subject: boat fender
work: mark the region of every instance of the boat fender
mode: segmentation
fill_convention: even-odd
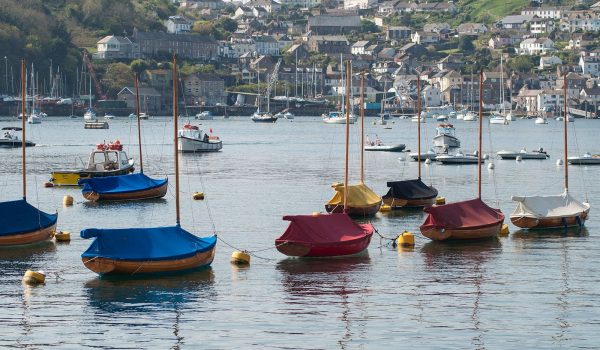
[[[203,192],[194,192],[193,197],[194,200],[204,200],[205,198],[205,196]]]
[[[388,205],[384,204],[380,206],[379,211],[382,212],[387,212],[391,211],[391,207]]]
[[[44,284],[45,282],[45,275],[43,271],[37,271],[27,270],[24,275],[22,279],[22,282],[28,285],[35,285]]]
[[[54,233],[54,237],[56,242],[68,242],[71,240],[71,236],[69,231],[59,231]]]
[[[404,231],[403,233],[398,236],[396,242],[398,247],[414,247],[415,245],[415,240],[414,236],[411,232],[407,231]]]
[[[238,265],[249,265],[250,263],[250,255],[245,251],[234,251],[231,256],[231,260],[229,261],[233,264]]]
[[[501,227],[499,234],[504,236],[509,234],[510,233],[508,224],[503,224]]]
[[[67,195],[63,197],[63,205],[66,206],[72,206],[73,204],[73,197],[69,195]]]
[[[446,204],[446,202],[445,197],[437,197],[435,201],[435,204],[438,205],[442,205]]]

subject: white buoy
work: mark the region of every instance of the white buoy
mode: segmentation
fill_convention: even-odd
[[[522,162],[522,156],[517,156],[516,159],[516,161],[520,162],[521,160]]]
[[[563,161],[562,159],[558,159],[556,162],[556,165],[559,166],[563,165]]]
[[[494,163],[489,163],[488,165],[488,169],[493,170],[495,166],[494,167]]]
[[[431,164],[431,158],[430,160],[429,158],[425,160],[425,164],[427,164],[427,165]]]

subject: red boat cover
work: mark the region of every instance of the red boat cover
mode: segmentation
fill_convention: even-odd
[[[275,241],[285,241],[307,243],[315,245],[349,241],[363,238],[372,234],[374,228],[369,224],[358,224],[351,220],[347,214],[342,213],[336,214],[312,215],[304,215],[284,216],[283,219],[291,222],[285,232]]]
[[[504,214],[498,209],[494,209],[485,204],[481,199],[477,198],[476,199],[425,208],[424,210],[428,215],[424,223],[420,226],[421,230],[438,229],[444,229],[475,228],[488,226],[504,220]]]

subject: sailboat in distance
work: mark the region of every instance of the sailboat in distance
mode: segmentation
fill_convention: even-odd
[[[58,214],[49,214],[39,210],[27,202],[26,195],[26,122],[25,118],[21,118],[21,124],[22,136],[21,140],[22,156],[22,188],[23,198],[19,200],[0,202],[0,242],[0,246],[22,245],[40,242],[50,239],[55,231],[57,222]],[[25,60],[23,59],[21,63],[21,94],[22,102],[21,107],[23,116],[25,116],[25,103],[26,99],[25,80]]]
[[[531,229],[566,228],[572,226],[583,226],[590,210],[590,204],[579,201],[570,195],[568,189],[568,154],[567,131],[567,118],[563,118],[564,126],[564,182],[565,188],[563,194],[544,196],[513,196],[512,200],[517,202],[517,207],[510,217],[512,223],[520,228]],[[567,116],[567,82],[565,73],[563,77],[564,81],[563,86],[563,93],[564,115]]]
[[[99,274],[124,274],[128,275],[141,274],[167,274],[206,267],[212,263],[215,253],[217,236],[198,237],[183,229],[180,224],[179,185],[179,154],[177,148],[178,110],[177,85],[178,81],[176,56],[173,55],[173,129],[175,184],[176,222],[174,226],[142,228],[103,229],[91,228],[82,230],[80,234],[83,239],[94,238],[92,244],[82,255],[83,264],[89,269]]]
[[[502,226],[505,216],[499,209],[492,208],[482,201],[481,196],[481,185],[482,143],[482,86],[483,74],[480,70],[480,81],[479,122],[478,161],[478,194],[477,198],[443,205],[427,207],[423,210],[428,214],[425,221],[420,227],[421,234],[429,239],[437,241],[452,240],[465,240],[486,238],[496,236],[499,232]]]

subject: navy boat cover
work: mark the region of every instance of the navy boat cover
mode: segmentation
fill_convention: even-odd
[[[100,229],[92,228],[82,230],[80,234],[82,238],[95,238],[89,248],[81,256],[89,258],[99,257],[118,260],[150,261],[157,260],[172,260],[185,258],[213,249],[216,244],[216,235],[200,238],[177,226],[168,227],[111,229]]]
[[[387,182],[387,186],[390,188],[387,194],[382,197],[384,198],[390,198],[413,199],[427,199],[436,197],[438,195],[438,191],[435,188],[428,186],[419,179],[413,180],[397,181],[391,182]]]
[[[17,201],[0,202],[0,236],[5,236],[28,233],[54,225],[57,221],[57,214],[49,214],[39,210],[30,204],[25,200],[15,200]]]
[[[114,176],[80,179],[78,183],[79,185],[83,185],[82,191],[83,193],[94,192],[101,194],[111,194],[137,192],[138,191],[147,190],[162,186],[169,180],[167,179],[153,179],[142,173]]]

